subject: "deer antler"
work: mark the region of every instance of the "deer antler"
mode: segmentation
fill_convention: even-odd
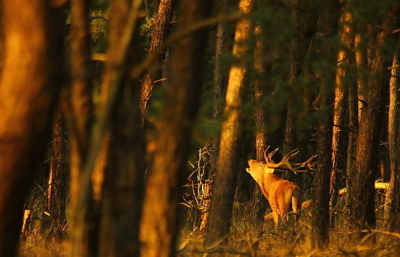
[[[272,156],[277,152],[279,148],[276,149],[267,155],[268,149],[269,151],[270,146],[268,146],[266,150],[264,152],[264,157],[267,164],[270,163],[274,163],[273,159],[272,161]]]
[[[314,155],[312,156],[306,161],[302,163],[297,163],[293,165],[295,165],[297,170],[305,170],[310,169],[308,170],[313,170],[314,166],[316,165],[316,161],[314,160],[317,156],[318,155]]]
[[[315,159],[316,155],[312,156],[306,162],[294,164],[290,163],[290,158],[298,154],[300,152],[296,149],[295,149],[290,152],[282,158],[282,159],[279,163],[275,163],[272,159],[272,156],[277,152],[278,148],[268,154],[267,153],[269,146],[268,147],[264,152],[264,156],[266,163],[267,167],[272,169],[276,169],[280,168],[281,169],[290,170],[296,174],[298,173],[296,172],[306,172],[308,168],[309,169],[312,170],[316,163],[317,162],[311,162]]]

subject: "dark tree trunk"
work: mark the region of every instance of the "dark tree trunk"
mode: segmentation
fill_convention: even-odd
[[[1,168],[0,179],[1,183],[0,192],[0,256],[11,256],[15,255],[22,224],[23,207],[25,199],[46,148],[46,144],[50,141],[53,112],[59,89],[62,83],[63,59],[63,13],[58,6],[49,7],[48,1],[36,1],[17,0],[13,1],[2,1],[2,31],[4,31],[2,72],[0,82],[0,164]]]
[[[389,83],[389,79],[390,71],[386,70],[389,67],[392,56],[383,55],[382,51],[385,47],[392,30],[396,24],[396,19],[399,13],[394,8],[390,8],[379,30],[370,27],[370,38],[368,66],[371,74],[364,86],[359,88],[360,97],[363,101],[360,109],[360,116],[359,129],[356,144],[356,151],[354,169],[350,178],[349,196],[350,222],[353,226],[353,229],[360,229],[373,228],[376,226],[374,202],[375,190],[374,184],[377,170],[378,160],[379,138],[383,115],[384,102],[387,90],[386,87]],[[355,234],[355,236],[360,236],[360,234]]]
[[[168,87],[162,115],[160,123],[160,127],[153,164],[148,175],[141,227],[140,237],[141,241],[141,256],[152,257],[175,256],[179,216],[177,212],[181,195],[182,185],[193,126],[199,105],[199,100],[202,83],[203,55],[207,40],[207,29],[202,29],[177,42],[173,49],[171,56],[171,81]],[[184,30],[207,17],[212,5],[212,1],[194,0],[181,0],[178,31]]]
[[[328,246],[329,242],[329,194],[330,174],[332,167],[332,141],[333,111],[332,107],[334,94],[334,85],[335,77],[333,73],[328,70],[320,76],[321,80],[320,89],[320,110],[317,133],[317,145],[318,165],[314,180],[314,204],[312,222],[312,236],[313,248],[322,249]],[[321,9],[325,11],[321,15],[318,23],[322,34],[321,43],[321,48],[324,55],[325,64],[327,67],[335,65],[336,61],[330,41],[336,31],[338,19],[338,2],[334,0],[329,0],[321,4]]]
[[[212,101],[213,109],[212,118],[217,121],[220,117],[221,111],[221,99],[223,98],[224,92],[226,89],[226,74],[222,70],[220,62],[220,57],[228,51],[228,32],[225,23],[219,23],[217,29],[216,38],[215,61],[215,66],[213,80],[213,90]],[[204,201],[204,205],[201,211],[200,224],[200,230],[202,230],[206,227],[210,209],[211,201],[212,183],[207,183],[204,192],[206,193],[203,195]],[[212,181],[215,175],[216,163],[218,158],[219,142],[220,138],[218,136],[214,136],[211,140],[210,146],[209,148],[211,152],[211,165],[206,178],[208,181]],[[218,10],[220,14],[225,14],[227,7],[227,0],[222,0],[217,6]]]
[[[71,88],[63,103],[69,130],[70,154],[70,196],[69,213],[70,215],[69,226],[71,230],[71,256],[84,255],[88,255],[92,248],[94,248],[93,244],[97,237],[97,224],[89,227],[85,227],[77,225],[77,215],[81,210],[78,204],[81,190],[80,186],[83,166],[87,157],[91,135],[91,123],[93,114],[91,84],[89,68],[90,62],[90,41],[89,18],[89,0],[79,1],[71,0],[71,31],[70,35],[71,49],[71,71],[72,79]],[[90,213],[86,218],[93,219],[93,211],[89,205]]]
[[[262,100],[265,99],[267,92],[271,91],[271,86],[268,82],[264,83],[269,79],[262,75],[265,73],[265,62],[263,61],[264,51],[264,46],[261,35],[260,27],[258,25],[255,30],[257,38],[254,57],[255,59],[255,67],[258,73],[255,85],[255,123],[257,131],[256,132],[255,138],[256,160],[264,160],[264,152],[267,148],[268,139],[267,138],[268,133],[267,124],[267,116],[264,110],[265,107]],[[251,205],[252,213],[251,220],[254,226],[259,227],[260,222],[263,222],[265,213],[268,205],[266,198],[262,193],[260,187],[253,183],[254,187],[253,192],[253,197]]]
[[[141,1],[122,1],[113,2],[111,15],[113,20],[110,28],[109,57],[109,61],[101,90],[106,90],[103,95],[104,104],[112,98],[117,99],[113,112],[113,116],[109,117],[110,125],[105,135],[106,142],[102,147],[99,159],[104,163],[95,168],[96,175],[100,177],[99,182],[101,202],[95,203],[101,211],[98,256],[140,256],[139,225],[142,209],[144,176],[145,168],[145,145],[140,116],[140,83],[139,78],[129,78],[127,73],[129,68],[139,64],[141,55],[138,44],[139,22],[136,16],[136,22],[129,20],[130,16],[141,10]],[[131,38],[130,42],[124,42],[126,30],[130,31]],[[125,46],[125,55],[122,60],[117,58],[121,53],[121,45]],[[115,95],[109,93],[114,86],[120,87]],[[116,72],[120,72],[118,76],[118,85],[114,85]]]
[[[50,223],[45,228],[48,235],[56,238],[61,239],[66,235],[66,211],[67,189],[67,175],[68,171],[66,153],[67,155],[67,143],[64,118],[60,108],[60,107],[56,110],[53,122],[52,154],[49,178],[47,192],[47,199],[45,208],[47,212],[49,212]]]

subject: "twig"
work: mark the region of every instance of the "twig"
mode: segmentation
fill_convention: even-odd
[[[182,250],[178,252],[178,256],[185,256],[190,253],[205,253],[203,254],[210,253],[224,253],[236,255],[245,256],[251,256],[251,254],[247,252],[241,252],[235,249],[216,248],[212,248],[214,249],[198,249]]]

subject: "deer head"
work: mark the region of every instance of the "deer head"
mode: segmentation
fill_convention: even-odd
[[[284,156],[280,162],[276,163],[272,160],[273,155],[277,152],[278,148],[268,154],[269,146],[264,153],[265,161],[249,160],[249,166],[246,170],[254,179],[259,185],[263,194],[268,200],[272,209],[272,213],[275,223],[275,228],[277,228],[280,219],[285,222],[289,219],[287,215],[291,208],[295,214],[300,210],[301,202],[301,193],[300,188],[297,184],[284,179],[274,172],[277,170],[289,170],[297,174],[297,172],[304,172],[316,166],[314,160],[316,155],[310,157],[307,161],[300,163],[290,163],[290,158],[298,154],[299,150],[294,150]]]

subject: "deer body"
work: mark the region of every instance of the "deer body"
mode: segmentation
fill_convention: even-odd
[[[288,220],[288,215],[291,209],[296,215],[296,222],[298,219],[298,213],[301,207],[301,192],[300,188],[296,183],[283,179],[279,174],[275,173],[276,168],[290,170],[296,173],[296,172],[303,171],[307,169],[311,169],[314,164],[310,162],[316,157],[312,156],[310,159],[303,163],[295,164],[291,165],[288,159],[298,153],[295,149],[283,158],[281,162],[277,163],[273,162],[272,159],[273,154],[278,150],[276,149],[268,155],[266,153],[268,149],[265,152],[265,161],[249,160],[248,162],[249,166],[246,170],[254,179],[260,187],[263,194],[268,199],[272,211],[272,215],[275,223],[275,227],[277,230],[280,219],[285,224]]]

